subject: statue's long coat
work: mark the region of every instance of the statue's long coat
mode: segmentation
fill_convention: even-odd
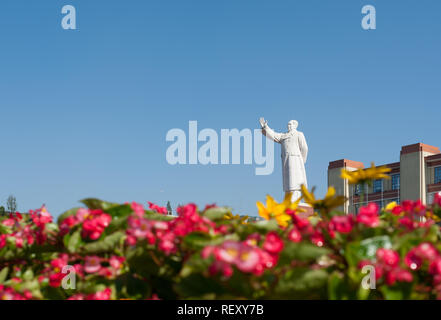
[[[303,183],[306,187],[307,185],[306,173],[304,164],[306,163],[308,151],[308,147],[303,133],[299,131],[295,130],[285,133],[278,133],[274,131],[266,125],[262,130],[263,134],[274,141],[281,144],[282,171],[283,173],[283,186],[284,192],[288,192],[296,190],[300,190],[300,187]]]

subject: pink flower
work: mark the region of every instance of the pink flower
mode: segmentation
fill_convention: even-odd
[[[78,276],[83,277],[84,275],[84,269],[83,265],[79,264],[74,264],[73,266],[75,271]]]
[[[288,237],[288,239],[291,241],[296,242],[300,242],[302,240],[302,236],[300,232],[296,229],[298,228],[294,228],[289,232]]]
[[[263,244],[263,249],[264,249],[270,253],[275,254],[276,254],[283,250],[284,244],[282,240],[278,235],[276,232],[271,232],[266,235],[266,236],[265,240]]]
[[[436,193],[434,197],[433,204],[439,207],[441,207],[441,195],[440,193]]]
[[[401,215],[402,211],[403,213],[403,209],[400,205],[396,205],[392,210],[392,212],[391,210],[392,214],[397,216]]]
[[[88,273],[95,273],[101,270],[101,261],[100,257],[96,256],[86,256],[85,258],[84,271]]]
[[[310,238],[312,243],[318,246],[318,247],[322,247],[324,244],[324,238],[322,233],[318,230],[316,230],[311,236]]]
[[[369,227],[377,227],[379,224],[379,218],[378,214],[379,208],[377,204],[375,203],[369,203],[367,206],[361,207],[358,215],[357,216],[357,222],[361,223]]]
[[[0,285],[0,300],[28,300],[32,298],[32,296],[28,290],[25,290],[23,295],[20,294],[13,289],[13,288],[2,285]]]
[[[76,216],[75,216],[77,220],[81,223],[85,220],[90,216],[91,212],[89,209],[85,208],[79,208],[77,211]]]
[[[398,268],[394,268],[386,273],[385,280],[388,285],[393,285],[396,281],[401,282],[412,282],[413,278],[412,274],[408,271],[404,269]]]
[[[121,269],[123,266],[124,260],[125,262],[125,257],[116,256],[112,256],[109,260],[109,263],[112,268],[116,270]]]
[[[50,223],[52,222],[52,218],[51,214],[47,211],[46,207],[43,205],[41,208],[35,211],[31,210],[29,211],[32,221],[40,228],[44,228],[45,224]]]
[[[138,239],[148,239],[149,244],[153,244],[155,241],[155,237],[152,231],[152,225],[150,221],[144,218],[141,218],[129,217],[128,222],[129,227],[129,231],[128,234],[133,236]]]
[[[60,224],[60,235],[64,235],[67,234],[72,227],[80,223],[76,216],[67,216]]]
[[[54,273],[56,274],[51,274],[49,277],[49,285],[53,287],[59,287],[61,284],[62,279],[64,278],[65,274],[61,273]]]
[[[15,220],[11,218],[7,219],[6,219],[2,221],[2,224],[6,226],[10,226],[8,227],[14,226],[15,222]]]
[[[110,223],[112,219],[111,216],[105,213],[100,213],[98,214],[92,218],[84,221],[82,228],[83,228],[82,233],[82,237],[85,238],[90,238],[91,240],[95,240],[99,238],[104,231],[104,230]]]
[[[162,214],[167,215],[168,211],[166,207],[161,207],[151,202],[148,202],[149,206],[150,209],[158,213]]]
[[[93,294],[88,295],[86,298],[86,300],[110,300],[112,292],[113,291],[109,288],[107,288],[102,291],[97,292]]]
[[[439,257],[432,261],[429,267],[429,273],[433,275],[441,275],[441,258]]]
[[[243,272],[253,272],[260,261],[259,249],[245,245],[243,246],[242,246],[240,251],[235,261],[235,263],[239,270]]]
[[[100,269],[97,274],[104,277],[109,278],[111,278],[114,274],[114,272],[111,272],[113,271],[108,268],[104,267]]]
[[[260,271],[259,270],[260,268],[263,272],[264,269],[269,269],[273,267],[277,264],[278,260],[278,256],[276,255],[271,254],[266,251],[262,250],[259,250],[258,252],[260,257],[260,261],[259,265],[256,266],[256,270],[255,269],[254,273],[257,274],[259,273],[255,271]]]
[[[201,252],[201,257],[204,259],[206,259],[212,255],[213,255],[215,248],[214,246],[206,246]]]
[[[197,206],[194,204],[187,204],[189,205],[182,206],[177,208],[177,212],[179,216],[192,220],[194,222],[196,222],[198,219],[196,210]]]
[[[6,246],[6,238],[7,238],[6,234],[2,234],[1,236],[0,234],[0,249],[1,249]]]
[[[422,204],[421,200],[413,201],[408,200],[404,200],[401,205],[402,205],[403,210],[411,214],[415,214],[420,216],[424,215],[426,211],[426,207]]]
[[[67,254],[60,254],[59,258],[53,259],[50,264],[54,271],[57,273],[61,272],[63,269],[68,263],[68,258]]]
[[[176,252],[175,235],[172,233],[167,233],[161,237],[159,243],[158,248],[163,251],[166,255]]]
[[[262,249],[255,245],[248,245],[246,241],[242,242],[237,242],[229,240],[224,242],[221,246],[213,248],[213,252],[215,256],[215,261],[210,268],[210,272],[215,273],[221,271],[225,276],[229,276],[232,274],[232,270],[231,266],[236,266],[241,272],[252,273],[257,275],[261,275],[265,269],[273,267],[277,264],[278,256]],[[203,256],[209,256],[210,250],[212,249],[207,249]],[[274,244],[271,244],[271,248],[273,249]]]
[[[217,261],[217,260],[213,262],[213,264],[209,267],[209,271],[210,275],[214,275],[220,272],[222,273],[224,277],[231,277],[233,273],[233,269],[230,264],[226,263],[222,261]]]
[[[143,217],[144,213],[145,213],[143,205],[135,202],[132,202],[131,207],[134,213],[139,217]]]
[[[83,300],[85,299],[85,295],[80,293],[79,294],[75,294],[68,298],[67,300]]]
[[[257,246],[261,239],[261,238],[260,234],[256,233],[252,233],[254,234],[249,235],[246,240],[245,243],[250,246]]]
[[[432,261],[439,257],[439,253],[437,250],[431,243],[425,242],[426,243],[422,243],[417,247],[420,255],[425,259],[429,260],[427,261]]]
[[[415,270],[419,269],[422,265],[423,264],[423,260],[420,256],[419,257],[414,247],[414,249],[410,250],[405,257],[405,260],[404,260],[406,264],[410,269]]]
[[[407,217],[400,218],[398,221],[398,223],[406,228],[411,231],[412,230],[416,229],[418,227],[418,223],[410,218],[406,216]]]
[[[330,221],[329,226],[330,230],[335,231],[346,234],[351,232],[354,224],[354,217],[351,215],[345,215],[343,216],[333,216]]]
[[[296,211],[295,211],[288,209],[287,208],[286,213],[292,217],[293,224],[301,231],[302,231],[305,229],[306,229],[311,226],[309,220],[305,218],[303,218],[296,214]]]
[[[378,249],[376,254],[378,262],[384,264],[389,267],[397,267],[400,260],[400,256],[396,251],[388,249],[387,249],[382,248]]]
[[[426,260],[429,264],[438,258],[439,254],[436,248],[430,243],[425,242],[420,244],[416,247],[410,250],[407,254],[405,258],[405,262],[411,270],[415,270],[419,269],[423,264]]]
[[[15,244],[17,248],[22,248],[23,246],[23,238],[19,237],[21,236],[16,235],[15,238]]]
[[[215,253],[215,259],[228,263],[232,264],[231,263],[235,262],[239,255],[241,248],[241,244],[237,242],[228,240],[230,241],[226,241],[218,248],[216,248]]]
[[[212,204],[207,204],[204,209],[204,211],[205,211],[212,208],[216,208],[218,206],[214,203]]]

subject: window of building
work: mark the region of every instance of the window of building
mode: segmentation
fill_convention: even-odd
[[[400,174],[395,174],[391,176],[392,184],[392,190],[399,190],[400,188]]]
[[[355,187],[355,195],[361,195],[363,192],[363,185],[361,184],[357,184]]]
[[[383,188],[383,181],[380,179],[376,179],[378,180],[374,180],[373,187],[373,193],[382,192]]]
[[[432,204],[434,200],[435,194],[439,193],[437,194],[441,195],[441,192],[432,192],[434,193],[429,193],[427,196],[427,202],[428,204]]]
[[[435,179],[434,183],[441,183],[441,167],[435,167]]]
[[[382,209],[383,207],[383,202],[381,201],[376,201],[374,202],[378,205],[379,209]]]
[[[359,204],[355,204],[355,214],[358,214],[360,206]]]

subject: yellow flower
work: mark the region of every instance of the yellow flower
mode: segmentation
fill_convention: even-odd
[[[427,211],[426,213],[426,217],[431,219],[436,222],[440,222],[441,221],[440,217],[439,217],[432,212],[431,211]]]
[[[302,193],[306,203],[307,203],[317,210],[321,210],[328,214],[331,210],[344,204],[347,199],[343,196],[335,195],[336,192],[334,187],[329,187],[325,197],[322,199],[316,199],[314,193],[314,188],[310,193],[304,184],[301,187]]]
[[[241,217],[240,215],[233,215],[232,213],[228,212],[228,213],[224,215],[224,219],[229,220],[240,220],[238,221],[242,224],[246,224],[248,222],[246,222],[249,217],[250,216],[245,216]]]
[[[259,215],[268,221],[272,218],[276,219],[279,225],[286,227],[291,218],[286,212],[287,209],[299,211],[297,207],[300,200],[299,198],[296,202],[291,202],[292,193],[286,193],[283,203],[278,203],[269,195],[267,195],[266,204],[266,208],[263,203],[259,202],[256,203],[258,210]]]
[[[397,202],[393,201],[394,202],[391,202],[386,206],[384,210],[390,212],[398,205]]]
[[[391,171],[391,169],[385,166],[375,167],[375,165],[372,161],[370,168],[364,169],[359,169],[355,171],[349,171],[345,169],[342,169],[341,174],[341,179],[347,179],[350,184],[364,184],[372,180],[379,179],[390,179],[390,175],[385,174]]]

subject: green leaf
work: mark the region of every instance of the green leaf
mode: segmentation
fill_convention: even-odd
[[[209,294],[216,296],[225,292],[223,287],[213,278],[207,278],[200,274],[192,274],[187,277],[181,278],[180,282],[175,285],[175,290],[180,296],[189,298],[194,297],[198,297]]]
[[[208,234],[200,232],[192,232],[184,237],[183,241],[184,241],[185,246],[189,248],[189,249],[198,250],[202,249],[207,246],[210,245],[218,245],[222,243],[227,239],[232,240],[239,240],[238,237],[223,237],[215,236],[213,237]]]
[[[119,231],[107,236],[103,239],[102,240],[89,243],[83,246],[82,249],[84,252],[89,254],[92,253],[106,252],[110,252],[114,251],[115,248],[118,247],[122,240],[125,235],[125,232],[121,231]]]
[[[330,250],[325,248],[319,247],[310,243],[304,242],[297,243],[287,242],[284,249],[281,253],[280,258],[280,264],[289,264],[292,260],[303,261],[308,261],[315,260],[319,258],[324,255],[329,254]]]
[[[80,202],[84,204],[90,209],[94,210],[96,209],[100,209],[107,212],[109,209],[120,205],[116,203],[113,203],[94,198],[87,198],[80,201]]]
[[[318,299],[326,297],[327,290],[328,273],[323,269],[316,269],[312,270],[308,268],[295,268],[287,271],[279,281],[275,289],[275,296],[272,298],[293,299]]]
[[[203,215],[210,219],[214,221],[223,219],[226,214],[232,212],[232,209],[228,207],[216,207],[208,209],[203,213]]]
[[[6,226],[0,223],[0,234],[8,234],[12,233],[12,231],[11,227]]]
[[[117,217],[113,219],[112,220],[108,227],[105,229],[105,233],[107,234],[111,234],[119,230],[124,230],[127,228],[127,224],[128,216],[124,217]]]
[[[161,214],[153,211],[146,211],[146,218],[151,220],[162,221],[170,221],[174,219],[175,218],[174,216]]]
[[[71,253],[73,253],[77,251],[77,250],[80,246],[82,242],[81,234],[81,230],[76,230],[71,236],[67,235],[64,237],[68,236],[70,236],[64,239],[65,245],[68,251]],[[66,246],[66,242],[67,242],[67,246]]]
[[[4,283],[7,278],[9,270],[9,268],[8,267],[4,267],[0,272],[0,284]]]
[[[360,286],[357,292],[357,298],[360,300],[366,300],[368,299],[371,292],[371,290],[369,289],[364,289],[363,286],[360,285]]]
[[[275,231],[280,230],[280,229],[276,220],[274,219],[270,219],[272,220],[264,220],[256,222],[257,223],[249,224],[251,225],[259,231],[266,233],[267,232],[271,231]]]
[[[208,269],[212,262],[212,259],[203,259],[201,256],[200,252],[198,252],[194,254],[185,262],[180,272],[180,277],[186,277],[193,273],[201,273]]]
[[[23,275],[23,279],[26,281],[29,281],[33,279],[34,278],[34,274],[32,270],[33,269],[27,269]]]
[[[344,291],[344,276],[336,272],[334,272],[329,276],[328,283],[328,298],[331,300],[341,300],[345,298]]]
[[[413,283],[398,282],[391,286],[387,286],[385,285],[381,286],[380,290],[383,294],[385,299],[388,300],[405,300],[410,299],[411,295],[414,290],[413,289]]]
[[[144,247],[138,246],[128,251],[126,257],[132,273],[136,273],[144,277],[148,277],[153,274],[159,274],[159,266],[155,263],[150,254]]]
[[[115,283],[115,287],[119,297],[124,298],[140,299],[144,299],[151,296],[151,286],[147,282],[140,279],[129,273],[125,273],[116,278]]]
[[[379,248],[384,248],[388,249],[392,248],[392,243],[389,236],[383,235],[365,239],[360,242],[354,242],[348,243],[344,252],[345,257],[348,262],[350,266],[357,266],[361,260],[371,260],[375,258],[376,253]]]
[[[380,290],[383,294],[386,300],[401,300],[405,297],[404,296],[402,291],[395,288],[391,288],[387,286],[382,286],[380,289]]]
[[[133,211],[130,205],[122,204],[124,205],[116,205],[105,210],[105,212],[112,216],[114,218],[119,218],[128,216],[133,213]]]

